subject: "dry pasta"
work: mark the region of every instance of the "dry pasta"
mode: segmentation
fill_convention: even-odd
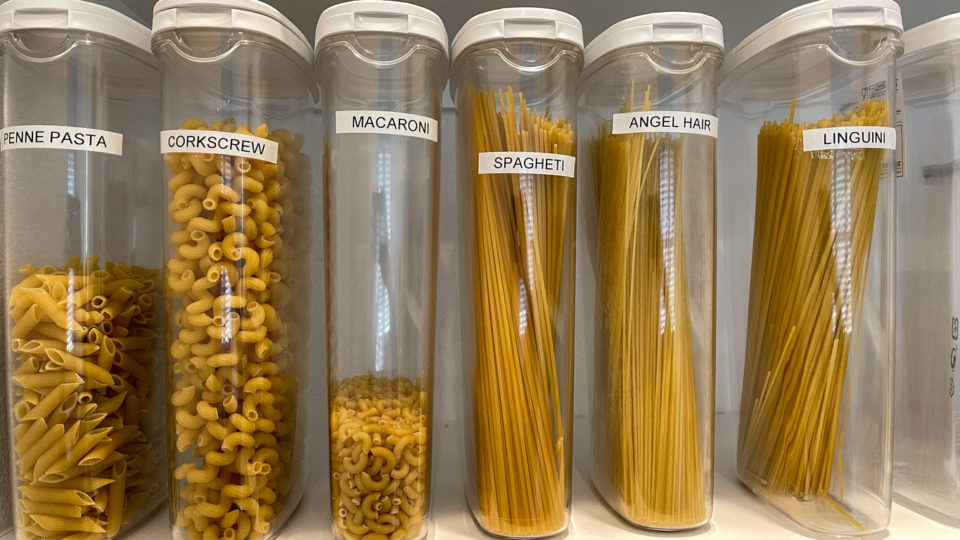
[[[62,267],[26,265],[19,270],[24,277],[10,292],[12,328],[8,335],[16,369],[10,374],[16,399],[13,408],[13,421],[17,524],[24,538],[113,537],[140,511],[148,509],[162,491],[157,451],[150,443],[162,437],[162,425],[149,425],[145,412],[151,398],[156,340],[154,307],[157,271],[109,262],[100,270],[97,255],[83,261],[76,255]]]
[[[391,379],[365,375],[343,380],[332,392],[330,423],[332,507],[335,530],[341,538],[384,538],[395,540],[419,538],[425,533],[425,518],[429,505],[428,430],[426,411],[421,407],[428,402],[426,394],[404,376]]]
[[[560,284],[571,264],[568,242],[574,230],[573,200],[575,187],[572,178],[526,174],[477,175],[473,183],[476,359],[473,394],[477,517],[486,530],[506,536],[528,536],[548,534],[562,530],[566,524],[566,506],[569,499],[568,412],[561,409],[561,366],[571,366],[570,358],[557,358],[557,342],[573,336],[557,336],[559,305],[573,300],[562,295],[573,290]],[[496,95],[492,90],[465,96],[472,109],[476,152],[529,151],[575,155],[574,133],[571,124],[528,108],[522,96],[509,89]]]
[[[840,126],[890,126],[890,110],[886,101],[867,100],[848,113],[809,124],[794,123],[793,114],[783,123],[765,122],[758,136],[757,208],[750,294],[747,349],[738,446],[738,471],[748,483],[775,494],[820,503],[837,511],[859,527],[863,527],[843,507],[843,477],[844,409],[846,380],[854,366],[853,349],[861,312],[885,150],[869,149],[828,152],[802,152],[802,130]]]
[[[167,153],[166,160],[172,176],[169,181],[172,257],[167,260],[167,284],[174,321],[169,348],[173,386],[170,396],[175,431],[172,445],[176,524],[186,529],[187,538],[240,540],[265,536],[291,494],[297,386],[292,346],[291,306],[295,288],[291,252],[295,233],[293,201],[307,162],[300,150],[304,140],[283,130],[269,131],[265,124],[252,129],[228,119],[208,125],[194,118],[183,123],[182,129],[207,129],[262,137],[279,143],[278,163],[216,154]]]
[[[610,123],[602,125],[594,146],[599,234],[597,357],[593,421],[594,481],[617,510],[630,521],[647,527],[672,529],[697,526],[706,520],[706,510],[696,388],[682,211],[683,137],[647,133],[612,134]],[[633,89],[621,112],[634,111]],[[651,108],[648,87],[642,110]]]

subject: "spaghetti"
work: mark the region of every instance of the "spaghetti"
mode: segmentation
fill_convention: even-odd
[[[574,186],[573,178],[532,174],[477,174],[474,179],[476,363],[474,377],[474,412],[477,519],[487,531],[506,536],[537,536],[558,532],[566,526],[570,479],[568,447],[569,413],[561,404],[561,377],[571,378],[561,371],[571,365],[572,358],[560,358],[558,343],[573,338],[565,334],[571,323],[558,324],[561,303],[572,306],[573,287],[565,281],[572,278],[572,254]],[[510,89],[495,93],[491,90],[466,96],[466,102],[473,107],[475,152],[540,152],[575,155],[573,125],[528,107],[522,96]]]
[[[793,112],[784,123],[765,122],[759,133],[756,213],[746,358],[738,447],[739,476],[752,486],[805,501],[822,501],[860,528],[864,528],[843,507],[843,448],[846,419],[845,390],[850,371],[855,368],[853,350],[864,302],[864,292],[885,150],[865,149],[831,152],[802,152],[803,129],[843,126],[889,126],[890,110],[887,101],[867,100],[845,115],[836,115],[812,125],[793,123]]]

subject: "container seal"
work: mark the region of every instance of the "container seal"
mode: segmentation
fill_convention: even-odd
[[[960,12],[933,20],[909,30],[903,33],[904,49],[905,55],[952,41],[960,40]]]
[[[722,50],[724,46],[722,25],[718,20],[705,14],[686,12],[663,12],[646,14],[622,20],[607,29],[589,43],[585,50],[585,68],[608,53],[621,48],[645,44],[684,43],[713,45]]]
[[[154,6],[153,19],[153,35],[166,31],[193,28],[206,28],[253,32],[277,39],[294,51],[311,65],[313,53],[308,41],[301,31],[287,18],[271,6],[258,0],[161,0]]]
[[[468,20],[458,32],[451,43],[452,58],[456,59],[462,52],[471,46],[483,42],[504,39],[549,39],[566,42],[583,49],[583,40],[582,25],[575,16],[553,9],[543,8],[515,7],[498,9],[479,14]]]
[[[409,3],[385,0],[356,0],[331,6],[322,12],[317,22],[315,36],[315,48],[325,38],[331,35],[346,33],[364,32],[411,35],[423,37],[437,42],[442,47],[444,54],[448,54],[448,40],[444,24],[440,17],[428,9]]]
[[[117,39],[152,54],[150,43],[150,30],[132,19],[112,9],[81,0],[10,0],[0,5],[0,33],[34,29],[76,31],[96,33]]]
[[[903,30],[900,6],[893,0],[818,0],[787,11],[755,31],[742,41],[726,56],[724,66],[721,73],[721,80],[759,53],[777,44],[799,35],[821,30],[854,27],[890,29],[899,35]]]

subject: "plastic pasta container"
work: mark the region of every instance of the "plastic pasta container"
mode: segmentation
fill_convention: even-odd
[[[953,526],[960,526],[960,393],[957,361],[960,321],[960,253],[957,249],[958,222],[955,217],[958,193],[952,182],[960,180],[960,146],[956,135],[960,130],[960,90],[955,83],[960,75],[960,14],[954,14],[904,32],[905,53],[898,64],[902,81],[906,135],[908,139],[898,188],[897,357],[894,480],[894,493],[905,503]]]
[[[463,343],[467,497],[475,519],[486,532],[509,537],[544,537],[564,530],[568,525],[571,485],[574,267],[577,85],[583,58],[581,25],[575,17],[554,10],[537,8],[507,8],[480,14],[467,21],[452,42],[451,92],[458,109],[460,190],[463,233],[461,241]]]
[[[4,103],[0,125],[0,172],[4,185],[2,208],[6,379],[9,395],[12,490],[0,498],[13,507],[18,538],[114,537],[128,530],[162,502],[165,495],[163,389],[162,363],[161,240],[158,233],[162,218],[154,143],[160,115],[159,71],[150,53],[148,29],[110,9],[77,0],[12,0],[0,6],[0,71]]]
[[[308,350],[310,294],[308,236],[311,162],[310,109],[316,98],[310,45],[292,23],[267,4],[252,0],[162,0],[155,5],[152,46],[163,71],[163,124],[158,137],[165,163],[165,277],[169,323],[168,338],[169,474],[171,485],[171,522],[174,538],[217,538],[239,540],[274,536],[295,508],[303,492]]]
[[[895,63],[902,49],[900,10],[890,0],[833,0],[816,2],[793,9],[757,30],[726,56],[720,88],[721,114],[719,205],[721,249],[720,289],[730,292],[719,311],[726,316],[727,355],[744,358],[737,461],[738,475],[749,488],[797,523],[816,532],[838,535],[860,535],[884,530],[889,520],[891,497],[893,393],[895,225]]]
[[[595,306],[584,306],[579,324],[596,328],[591,413],[592,479],[600,494],[627,521],[646,528],[673,530],[696,527],[709,521],[712,503],[715,258],[715,161],[717,132],[717,76],[723,57],[722,27],[716,19],[696,13],[656,13],[626,19],[603,32],[585,48],[586,65],[580,91],[580,154],[582,161],[579,200],[588,264],[580,273],[595,282],[580,284],[595,290]]]
[[[442,20],[431,11],[407,3],[363,0],[336,5],[321,13],[316,29],[316,67],[320,77],[325,143],[324,167],[326,308],[327,312],[331,507],[334,537],[342,540],[361,538],[419,539],[428,534],[430,509],[433,378],[435,328],[441,97],[447,80],[447,39]]]

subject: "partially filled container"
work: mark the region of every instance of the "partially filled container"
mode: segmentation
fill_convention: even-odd
[[[467,498],[476,521],[489,533],[512,537],[548,536],[565,530],[569,521],[572,441],[574,294],[577,84],[583,59],[581,25],[576,18],[556,10],[537,8],[507,8],[479,14],[468,21],[452,41],[451,92],[458,109],[459,166],[461,186],[462,341],[463,345]]]
[[[114,537],[133,527],[163,501],[166,494],[164,463],[165,441],[162,329],[164,317],[161,303],[162,213],[155,144],[160,115],[159,70],[150,52],[150,30],[111,9],[78,0],[12,0],[0,6],[0,80],[3,103],[0,126],[0,175],[3,179],[2,211],[6,381],[9,397],[13,491],[0,497],[14,508],[18,538]]]
[[[723,57],[722,27],[717,20],[701,14],[673,12],[643,15],[625,20],[607,29],[585,48],[586,64],[580,90],[580,154],[582,161],[579,204],[589,266],[595,279],[595,306],[582,306],[578,323],[596,327],[591,412],[592,480],[605,501],[627,521],[647,528],[672,530],[696,527],[709,521],[712,504],[714,396],[715,204],[717,77]]]
[[[957,246],[960,233],[960,190],[952,184],[960,181],[960,13],[910,29],[903,36],[905,52],[898,64],[902,81],[906,144],[898,196],[896,419],[895,417],[894,492],[903,501],[944,522],[960,527],[960,404],[958,350],[960,339],[960,250]]]
[[[835,535],[860,535],[884,530],[890,518],[892,457],[895,229],[896,194],[894,157],[898,134],[894,126],[896,59],[902,51],[900,8],[891,0],[832,0],[810,3],[787,12],[750,35],[726,57],[720,89],[722,134],[720,141],[721,288],[732,294],[720,309],[736,347],[733,353],[745,359],[736,469],[745,484],[790,518],[810,530]]]
[[[406,3],[375,0],[362,0],[335,5],[321,13],[316,29],[316,66],[321,84],[321,100],[325,130],[324,167],[326,316],[327,320],[331,507],[334,536],[339,539],[369,538],[423,539],[429,530],[436,291],[441,98],[447,79],[447,36],[441,19],[429,10]]]
[[[314,120],[310,112],[316,97],[310,44],[291,22],[267,4],[253,0],[161,0],[154,8],[152,48],[163,70],[163,120],[159,140],[165,163],[165,272],[169,326],[167,335],[168,365],[169,474],[171,485],[171,523],[174,538],[272,538],[295,509],[304,489],[304,452],[308,363],[314,360],[308,350],[310,295],[309,212],[313,149],[320,146],[308,131]]]

